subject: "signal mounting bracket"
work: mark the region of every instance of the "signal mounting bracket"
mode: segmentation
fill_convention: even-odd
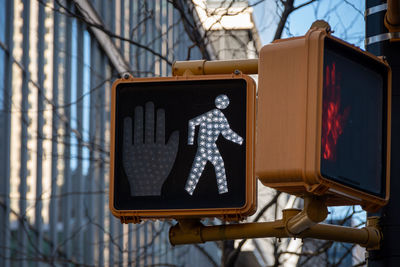
[[[322,198],[307,196],[305,199],[305,207],[303,210],[295,209],[286,209],[282,211],[282,219],[270,222],[250,223],[205,226],[198,220],[181,220],[175,225],[170,228],[169,234],[169,238],[172,245],[199,243],[210,241],[272,237],[281,238],[311,238],[341,242],[356,243],[370,250],[375,250],[380,248],[380,244],[383,238],[382,232],[378,225],[379,218],[375,217],[368,218],[367,226],[361,229],[320,223],[325,219],[328,213],[327,208]]]

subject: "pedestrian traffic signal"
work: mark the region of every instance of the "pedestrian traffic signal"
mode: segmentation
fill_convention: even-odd
[[[330,35],[327,31],[313,28],[305,36],[277,41],[263,47],[260,53],[257,128],[256,174],[263,184],[291,194],[303,196],[307,194],[324,195],[328,205],[347,205],[360,204],[367,210],[375,210],[387,203],[389,196],[391,85],[390,68],[384,61],[347,43]]]
[[[224,219],[240,219],[255,212],[256,198],[256,185],[254,171],[255,81],[248,76],[239,74],[226,75],[185,76],[160,78],[121,79],[114,82],[112,90],[110,186],[110,208],[113,214],[124,222],[138,222],[142,219],[220,217]]]

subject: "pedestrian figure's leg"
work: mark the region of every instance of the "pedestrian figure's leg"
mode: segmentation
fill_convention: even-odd
[[[216,175],[217,183],[219,194],[227,193],[228,192],[228,188],[227,183],[225,170],[224,163],[223,159],[218,150],[217,149],[214,153],[212,160],[212,164],[214,165]]]
[[[185,189],[190,195],[192,195],[195,189],[201,175],[207,162],[207,159],[203,158],[199,150],[196,154],[195,158],[192,165],[191,170],[186,182]]]

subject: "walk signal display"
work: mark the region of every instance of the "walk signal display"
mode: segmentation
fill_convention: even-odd
[[[324,195],[328,205],[347,205],[360,204],[367,210],[375,210],[387,203],[389,196],[390,151],[391,73],[389,66],[382,60],[342,41],[319,29],[311,29],[305,36],[278,41],[263,47],[260,53],[257,130],[256,174],[263,184],[291,194],[303,196],[307,194]]]
[[[253,79],[245,75],[232,75],[189,76],[158,78],[120,79],[114,83],[112,91],[111,136],[110,207],[113,214],[124,222],[138,222],[143,219],[220,217],[224,219],[240,219],[255,212],[256,186],[254,171],[255,85]]]

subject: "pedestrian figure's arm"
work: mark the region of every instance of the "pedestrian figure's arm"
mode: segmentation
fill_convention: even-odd
[[[203,120],[203,115],[201,115],[189,120],[188,125],[188,143],[189,145],[193,145],[194,141],[195,129],[197,125],[201,125],[200,124]]]
[[[224,124],[224,128],[221,132],[221,133],[223,136],[225,138],[230,141],[231,141],[240,145],[243,143],[243,138],[237,134],[237,133],[230,129],[230,127],[228,122],[225,117],[223,123]]]

